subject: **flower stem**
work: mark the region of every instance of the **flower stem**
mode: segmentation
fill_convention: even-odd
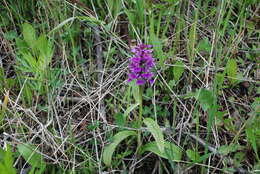
[[[140,152],[140,148],[142,144],[141,137],[141,133],[142,119],[142,115],[143,109],[142,102],[143,96],[142,98],[143,90],[141,84],[139,87],[139,116],[137,122],[138,120],[138,129],[139,127],[137,138],[137,144],[138,142],[137,147],[137,153],[139,153]]]

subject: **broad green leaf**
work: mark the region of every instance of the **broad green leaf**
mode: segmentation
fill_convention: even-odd
[[[109,144],[109,145],[104,148],[103,157],[103,162],[107,165],[105,166],[110,166],[111,164],[112,157],[113,153],[120,142],[121,142],[125,139],[130,136],[135,136],[137,135],[135,131],[122,131],[113,136],[112,141],[113,142]]]
[[[212,91],[205,89],[200,89],[197,93],[197,99],[200,103],[201,105],[203,110],[206,111],[211,107],[213,106],[214,102],[214,96]]]
[[[174,79],[176,82],[179,81],[179,80],[182,75],[184,71],[184,65],[182,61],[177,61],[174,66],[173,69],[173,73]]]
[[[28,50],[28,45],[24,40],[17,38],[15,39],[16,43],[17,48],[18,46],[19,52],[20,53],[26,53]]]
[[[0,174],[6,174],[6,170],[8,173],[8,169],[4,164],[0,163]]]
[[[215,82],[218,88],[222,88],[222,85],[225,79],[225,73],[217,73],[215,76]]]
[[[238,67],[237,69],[237,64],[235,60],[236,59],[229,59],[226,66],[226,72],[228,76],[230,83],[233,84],[236,82],[237,71]]]
[[[154,138],[161,153],[164,153],[164,139],[163,134],[159,126],[153,119],[149,118],[145,118],[144,121],[144,122],[148,129],[150,131]]]
[[[0,148],[0,174],[16,174],[16,170],[13,166],[14,159],[13,158],[11,148],[8,144],[6,150],[6,151]]]
[[[17,147],[19,152],[28,163],[33,167],[41,168],[45,168],[46,165],[44,161],[42,156],[38,153],[36,151],[36,147],[32,145],[26,144],[19,144]]]
[[[190,160],[191,159],[194,163],[194,161],[198,161],[200,158],[200,154],[196,151],[194,151],[190,149],[189,149],[185,151],[187,152],[186,153]]]
[[[36,34],[35,30],[32,25],[31,25],[27,23],[26,23],[22,25],[22,32],[24,39],[29,46],[30,48],[34,48],[36,44]]]
[[[52,45],[50,41],[48,40],[47,40],[46,36],[42,34],[42,36],[41,34],[37,41],[37,48],[40,53],[40,55],[44,57],[45,59],[46,65],[48,65],[50,63],[53,52],[52,49]]]
[[[119,112],[114,115],[115,121],[118,126],[124,126],[125,124],[125,119],[124,114],[123,114],[120,112]]]
[[[207,37],[203,38],[205,39],[200,40],[197,47],[198,51],[202,51],[208,53],[209,54],[211,50],[211,45]]]
[[[174,144],[170,142],[165,141],[165,151],[163,152],[160,151],[158,147],[157,142],[153,141],[143,146],[141,150],[141,154],[142,154],[147,151],[149,151],[154,153],[163,158],[171,160],[181,160],[182,155],[182,151],[179,147]]]
[[[14,163],[12,155],[11,147],[8,145],[6,149],[4,160],[5,166],[8,168],[14,168],[12,167],[13,165],[13,161]]]

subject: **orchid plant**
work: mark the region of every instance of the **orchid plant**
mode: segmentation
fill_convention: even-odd
[[[144,152],[149,151],[154,153],[161,157],[172,160],[180,160],[182,155],[181,149],[174,144],[166,141],[164,139],[163,133],[158,123],[151,118],[147,118],[143,119],[143,89],[146,84],[151,85],[155,82],[154,77],[154,72],[153,72],[155,65],[155,60],[152,55],[153,51],[152,49],[152,45],[148,45],[141,43],[134,48],[130,51],[134,54],[130,59],[129,65],[128,82],[135,81],[135,85],[139,86],[139,99],[138,103],[139,107],[139,115],[136,119],[138,126],[138,131],[126,130],[121,131],[112,137],[112,142],[105,147],[103,153],[103,162],[108,166],[110,166],[112,161],[112,156],[115,149],[122,141],[130,136],[134,136],[137,137],[137,146],[136,153],[139,158]],[[142,145],[142,121],[147,127],[147,129],[152,135],[155,140],[144,145]]]

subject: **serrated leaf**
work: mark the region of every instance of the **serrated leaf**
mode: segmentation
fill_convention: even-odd
[[[226,70],[230,83],[233,84],[236,82],[237,70],[237,64],[235,60],[236,59],[229,59],[226,66]]]
[[[147,151],[153,152],[154,153],[163,158],[171,160],[181,160],[182,156],[182,152],[180,148],[174,144],[166,141],[165,144],[165,151],[163,152],[160,151],[158,147],[157,142],[153,141],[143,146],[141,150],[141,154],[142,154]]]
[[[184,65],[182,61],[177,61],[174,66],[173,69],[173,73],[174,79],[176,82],[179,81],[179,80],[182,75],[184,71]]]
[[[161,153],[164,153],[164,139],[163,134],[159,126],[153,119],[149,118],[145,118],[144,121],[144,122],[148,129],[150,131],[154,138]]]
[[[106,166],[110,166],[111,165],[112,157],[113,154],[115,150],[119,143],[123,141],[125,139],[130,136],[135,136],[137,135],[135,131],[122,131],[113,136],[112,141],[113,142],[109,144],[109,145],[104,148],[103,157],[103,162],[104,162]]]
[[[44,161],[42,156],[38,153],[36,151],[36,147],[32,145],[26,144],[19,144],[17,147],[19,152],[28,163],[33,167],[41,168],[45,168],[46,165]]]

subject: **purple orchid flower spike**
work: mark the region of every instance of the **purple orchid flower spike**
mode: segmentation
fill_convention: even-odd
[[[136,80],[136,85],[143,85],[147,83],[148,82],[151,84],[155,83],[154,82],[154,78],[153,80],[154,74],[152,71],[155,65],[153,56],[152,55],[153,50],[151,49],[152,47],[152,45],[148,45],[144,44],[141,43],[131,50],[134,54],[134,56],[130,58],[129,71],[128,78],[128,82],[131,82],[132,80]]]

